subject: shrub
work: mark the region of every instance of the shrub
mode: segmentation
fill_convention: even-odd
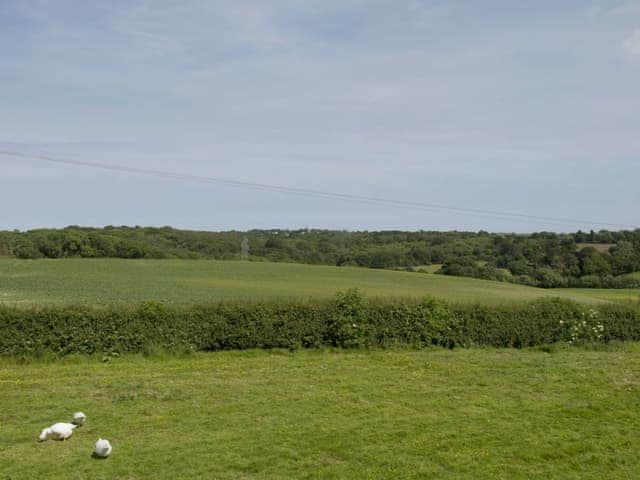
[[[566,277],[564,277],[559,273],[555,271],[550,268],[541,268],[535,271],[535,275],[540,287],[545,288],[560,288],[567,287],[568,282]]]
[[[85,307],[55,307],[36,309],[0,307],[0,355],[33,357],[52,354],[56,356],[102,353],[109,357],[116,353],[149,352],[157,349],[181,351],[262,348],[316,348],[324,345],[347,348],[400,346],[421,347],[436,345],[447,347],[478,345],[516,348],[564,342],[577,343],[640,340],[640,304],[608,304],[587,310],[580,304],[559,299],[500,306],[468,305],[450,305],[430,297],[421,301],[405,299],[366,299],[356,290],[339,293],[332,301],[223,302],[187,308],[174,307],[150,301],[137,306],[100,309]]]
[[[17,258],[24,259],[34,259],[42,257],[42,255],[35,245],[31,240],[27,239],[21,239],[16,245],[14,249],[14,253]]]
[[[351,348],[363,346],[365,338],[364,325],[365,312],[364,311],[363,298],[356,288],[336,295],[333,314],[328,318],[327,339],[327,343],[341,347]]]
[[[560,324],[566,329],[570,338],[569,343],[575,344],[580,343],[596,343],[605,339],[605,331],[604,324],[599,319],[599,314],[595,309],[590,309],[581,313],[581,318],[575,318],[569,321],[560,320]]]

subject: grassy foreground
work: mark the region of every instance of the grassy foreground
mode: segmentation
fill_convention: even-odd
[[[358,288],[367,296],[390,297],[423,297],[428,295],[454,302],[477,302],[492,304],[552,297],[560,297],[577,301],[594,303],[619,299],[640,299],[640,290],[593,291],[588,289],[558,290],[547,290],[513,284],[450,276],[357,268],[318,266],[298,264],[221,261],[92,259],[32,260],[0,259],[0,302],[12,306],[31,306],[73,304],[87,304],[98,306],[130,304],[150,300],[157,300],[179,305],[210,302],[226,299],[320,298],[332,297],[338,290]]]
[[[0,437],[0,471],[3,479],[63,478],[71,479],[280,478],[534,478],[585,479],[640,478],[640,415],[640,344],[628,344],[603,351],[563,348],[548,353],[538,350],[490,349],[356,352],[304,351],[293,353],[255,351],[197,354],[182,358],[121,357],[108,364],[76,357],[60,363],[0,364],[0,409],[4,414]],[[74,410],[84,410],[89,421],[66,442],[35,443],[40,429],[54,421],[67,420]],[[89,455],[98,436],[110,439],[115,450],[108,460],[94,460]]]

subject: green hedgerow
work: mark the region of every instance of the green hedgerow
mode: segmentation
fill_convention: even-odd
[[[324,345],[345,348],[404,346],[416,347],[435,346],[449,347],[479,345],[517,348],[552,344],[558,342],[581,343],[640,340],[640,304],[608,304],[589,310],[577,303],[557,299],[498,306],[474,305],[449,305],[442,301],[430,298],[419,301],[408,299],[366,299],[356,289],[338,293],[331,301],[222,302],[184,308],[149,302],[135,306],[98,309],[87,307],[56,307],[27,309],[0,307],[0,355],[33,357],[49,355],[62,356],[73,354],[103,354],[107,359],[118,353],[243,349],[256,348],[316,348]]]

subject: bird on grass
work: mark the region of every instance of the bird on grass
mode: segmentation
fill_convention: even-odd
[[[82,412],[77,412],[73,414],[73,418],[72,423],[78,426],[82,426],[85,423],[86,419],[86,415]]]
[[[80,411],[73,414],[73,419],[71,423],[59,422],[47,428],[43,429],[39,437],[39,441],[42,442],[50,439],[63,441],[68,439],[72,434],[74,429],[84,424],[86,420],[86,415]]]
[[[99,438],[95,445],[94,450],[94,456],[100,458],[105,458],[109,456],[112,450],[112,447],[109,441],[105,439]]]
[[[47,428],[43,429],[39,437],[39,441],[42,442],[50,439],[55,440],[59,440],[63,441],[68,439],[72,434],[74,429],[77,428],[77,425],[71,423],[67,423],[59,422],[61,423],[56,423],[51,426]]]

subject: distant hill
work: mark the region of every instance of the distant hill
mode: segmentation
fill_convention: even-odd
[[[317,266],[285,263],[224,261],[155,260],[139,261],[120,259],[69,259],[62,261],[48,260],[25,262],[14,259],[0,261],[0,304],[23,307],[70,304],[100,306],[129,305],[151,300],[174,305],[204,304],[221,300],[324,299],[333,297],[337,291],[357,288],[366,296],[386,298],[420,298],[431,296],[458,303],[479,303],[487,305],[558,297],[585,303],[597,304],[606,301],[639,299],[640,291],[622,290],[572,289],[552,290],[477,279],[348,267]]]
[[[609,231],[563,234],[544,232],[529,234],[508,234],[481,232],[384,231],[358,232],[307,229],[293,230],[262,230],[215,232],[182,230],[170,228],[111,226],[100,228],[72,226],[62,229],[38,229],[25,232],[0,231],[0,256],[13,256],[24,259],[77,257],[164,258],[238,260],[245,257],[252,261],[267,261],[423,271],[436,271],[431,265],[439,265],[438,274],[473,277],[549,288],[566,287],[620,288],[640,287],[638,278],[627,274],[640,271],[640,230],[613,232]]]

